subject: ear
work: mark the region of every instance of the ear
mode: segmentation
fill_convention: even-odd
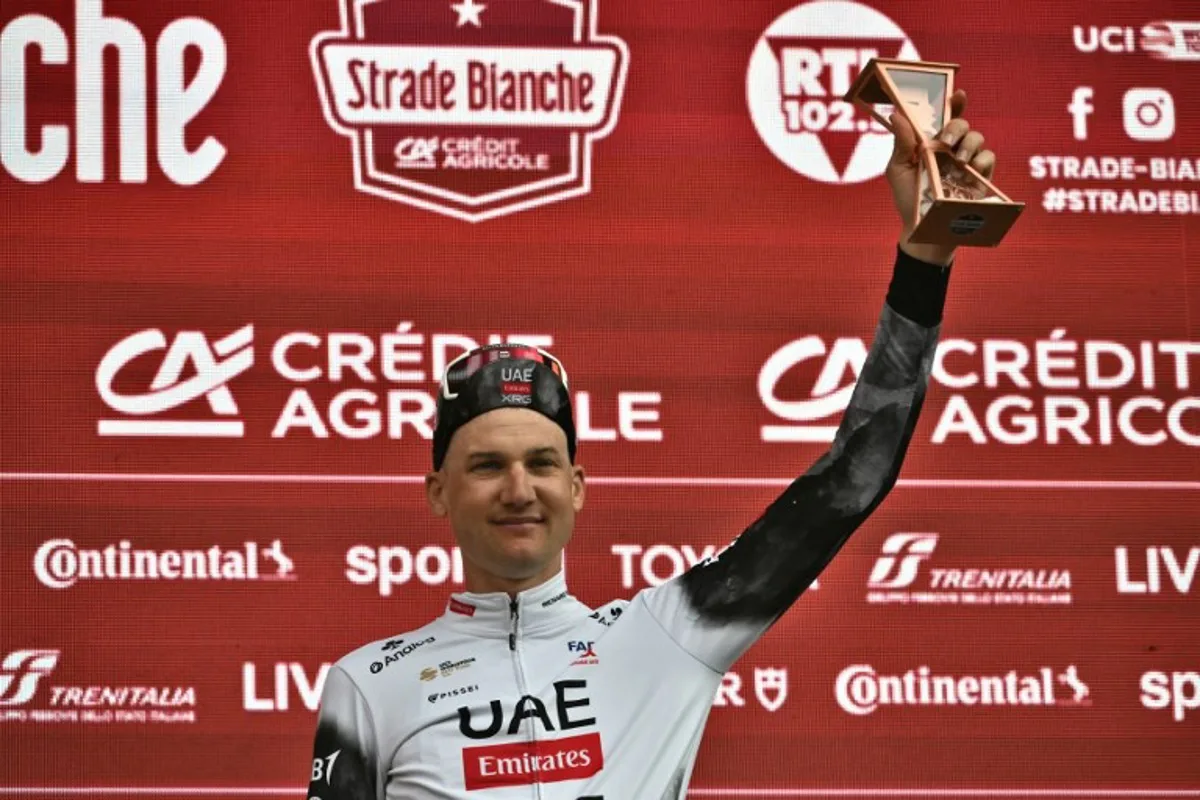
[[[573,506],[576,513],[579,513],[583,509],[586,493],[586,479],[585,472],[582,466],[577,465],[573,467],[572,484],[572,494]]]
[[[436,517],[447,517],[448,509],[444,499],[444,492],[445,488],[444,475],[439,471],[428,473],[425,477],[425,488],[428,505]]]

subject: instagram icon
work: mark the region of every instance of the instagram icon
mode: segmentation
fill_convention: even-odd
[[[1123,119],[1126,132],[1130,138],[1140,141],[1163,141],[1172,137],[1175,129],[1175,110],[1172,96],[1166,90],[1159,88],[1131,88],[1125,94],[1123,100]]]

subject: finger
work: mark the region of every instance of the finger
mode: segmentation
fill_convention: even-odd
[[[960,141],[956,153],[956,157],[960,160],[969,163],[976,153],[983,149],[984,138],[982,134],[977,131],[969,131]]]
[[[994,152],[990,150],[983,150],[975,155],[970,162],[970,166],[990,181],[994,171],[996,161]]]
[[[959,118],[952,120],[943,127],[942,131],[938,134],[938,139],[953,148],[957,146],[959,142],[970,130],[970,125],[966,120]]]
[[[965,111],[967,100],[966,94],[963,90],[959,89],[952,94],[950,99],[951,115],[952,118],[957,118]]]
[[[900,164],[910,160],[917,143],[917,136],[915,130],[903,115],[894,111],[889,118],[894,134],[894,144],[891,162],[895,164]]]

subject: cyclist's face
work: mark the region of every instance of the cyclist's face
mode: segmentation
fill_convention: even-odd
[[[560,556],[573,531],[575,514],[582,509],[584,498],[584,470],[569,463],[565,431],[545,416],[529,409],[498,409],[477,417],[458,429],[451,440],[442,469],[429,477],[427,484],[430,504],[436,514],[448,517],[464,557],[464,569],[469,584],[492,576],[507,581],[530,581],[530,586],[552,576],[561,565]]]

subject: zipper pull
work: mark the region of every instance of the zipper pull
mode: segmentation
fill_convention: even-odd
[[[516,634],[518,619],[518,615],[519,609],[517,599],[513,598],[510,602],[510,607],[512,623],[512,629],[509,635],[509,643],[511,652],[516,650]]]

